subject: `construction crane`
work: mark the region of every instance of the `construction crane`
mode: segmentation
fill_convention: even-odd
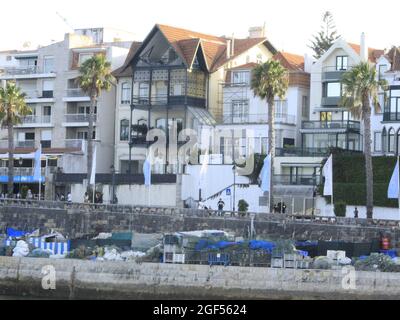
[[[70,25],[72,24],[69,24],[68,20],[64,17],[58,12],[56,12],[56,13],[60,19],[62,19],[65,24],[73,31],[76,30]]]

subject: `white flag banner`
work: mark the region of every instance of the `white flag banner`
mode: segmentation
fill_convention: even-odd
[[[389,184],[388,191],[388,199],[398,199],[399,197],[399,160],[397,160],[397,163],[395,168],[391,179]]]
[[[41,159],[42,153],[41,144],[40,147],[35,153],[35,157],[34,172],[34,180],[38,182],[41,182],[41,177],[42,179],[41,172]]]
[[[332,154],[328,159],[326,163],[323,168],[323,175],[325,178],[324,190],[323,195],[326,196],[333,196],[333,167]]]
[[[151,163],[149,159],[146,159],[143,165],[143,171],[145,183],[145,186],[149,187],[150,185],[151,187],[151,180],[152,170]]]
[[[90,179],[90,185],[95,185],[96,172],[96,168],[97,160],[96,162],[97,154],[97,146],[95,146],[94,151],[92,165],[92,169]]]
[[[271,162],[272,158],[270,153],[265,159],[264,162],[264,164],[259,177],[261,181],[261,190],[264,192],[268,192],[270,191],[271,171]]]

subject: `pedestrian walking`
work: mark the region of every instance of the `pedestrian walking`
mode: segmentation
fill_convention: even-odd
[[[72,196],[70,192],[69,192],[67,196],[67,201],[70,205],[72,202]]]
[[[359,218],[359,212],[357,208],[358,207],[355,207],[354,214],[354,218],[357,219]]]
[[[225,204],[223,200],[221,199],[223,198],[220,198],[217,204],[218,208],[218,215],[221,216],[223,215],[223,211]]]

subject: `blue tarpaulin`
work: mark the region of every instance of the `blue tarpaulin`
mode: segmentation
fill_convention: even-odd
[[[398,257],[397,256],[397,251],[395,250],[380,250],[380,253],[382,253],[392,258]]]
[[[239,244],[240,243],[232,242],[220,241],[222,242],[218,242],[212,245],[208,246],[209,249],[225,249],[225,248]]]
[[[18,238],[18,237],[22,237],[29,233],[29,232],[24,231],[20,231],[12,228],[7,228],[7,237]]]
[[[271,242],[263,241],[252,240],[254,241],[250,241],[249,246],[250,249],[255,250],[259,249],[263,249],[269,252],[271,252],[275,247],[276,246],[275,243]]]
[[[304,257],[308,257],[308,252],[307,251],[297,250],[297,253]]]

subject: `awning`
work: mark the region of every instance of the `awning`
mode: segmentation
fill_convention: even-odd
[[[188,107],[188,109],[193,116],[202,124],[204,125],[215,126],[217,123],[215,119],[213,117],[207,110],[200,108]]]

